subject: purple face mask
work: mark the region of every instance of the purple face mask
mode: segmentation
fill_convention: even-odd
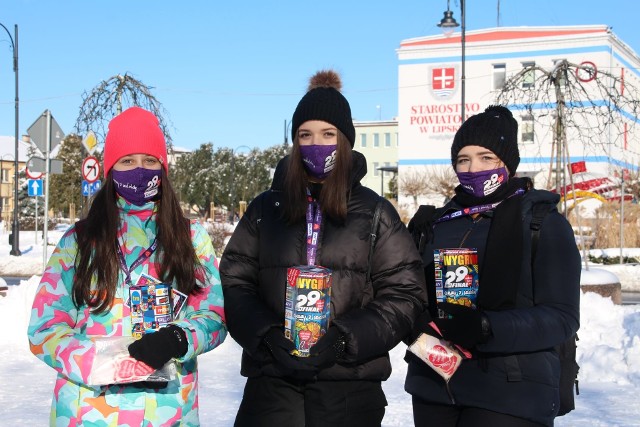
[[[135,205],[140,206],[155,198],[160,194],[161,180],[161,170],[153,170],[139,167],[131,170],[122,171],[112,170],[112,178],[117,193],[131,203]]]
[[[300,145],[300,149],[304,166],[308,174],[312,177],[319,180],[324,180],[334,168],[337,145]]]
[[[502,185],[508,181],[508,173],[506,167],[502,167],[497,169],[477,172],[455,172],[464,191],[477,197],[483,197],[491,194]]]

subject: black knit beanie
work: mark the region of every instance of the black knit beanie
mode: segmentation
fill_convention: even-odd
[[[340,77],[334,70],[324,70],[318,72],[311,77],[307,92],[302,98],[298,104],[292,118],[292,127],[291,132],[293,141],[298,129],[304,122],[312,120],[318,120],[327,122],[333,125],[345,135],[350,142],[353,149],[355,141],[355,132],[349,104],[345,97],[340,92],[342,85]]]
[[[451,160],[455,170],[457,155],[462,148],[469,145],[477,145],[488,149],[495,153],[508,169],[510,176],[514,175],[520,161],[518,145],[518,124],[509,110],[503,106],[493,105],[486,108],[484,112],[471,117],[464,122],[455,135],[451,149]]]

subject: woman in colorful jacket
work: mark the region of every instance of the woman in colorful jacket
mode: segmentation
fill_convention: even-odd
[[[293,152],[278,163],[271,188],[252,201],[225,249],[220,266],[230,334],[243,348],[241,375],[248,377],[235,423],[236,427],[268,427],[329,426],[372,427],[381,425],[387,403],[381,384],[392,373],[388,353],[411,329],[427,300],[419,254],[393,205],[359,182],[366,172],[366,158],[353,149],[355,133],[349,104],[341,93],[339,76],[334,71],[324,71],[312,76],[309,89],[297,106],[292,119]],[[288,268],[301,265],[324,266],[332,271],[329,327],[311,319],[309,329],[300,327],[286,338],[284,330],[285,318],[285,296]],[[312,344],[309,357],[297,357],[292,339]],[[375,247],[370,249],[376,206],[380,207],[379,223],[373,233],[377,235]],[[325,327],[327,332],[318,339],[312,336]]]
[[[216,259],[209,236],[200,225],[183,217],[177,198],[169,182],[165,139],[156,117],[144,109],[132,107],[110,121],[104,149],[105,184],[95,197],[86,219],[77,223],[64,234],[48,263],[34,299],[28,333],[32,353],[58,372],[54,389],[50,424],[57,426],[198,426],[197,355],[210,351],[224,341],[226,334],[222,293]],[[154,332],[147,332],[125,348],[136,367],[152,371],[162,368],[168,361],[175,360],[176,374],[165,382],[112,383],[96,385],[93,377],[97,371],[94,363],[108,337],[131,337],[139,319],[140,307],[130,303],[130,291],[142,274],[168,284],[188,297],[184,306],[175,316],[155,316],[157,324],[169,323]]]

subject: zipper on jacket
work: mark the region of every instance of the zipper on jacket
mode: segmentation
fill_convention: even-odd
[[[456,403],[454,396],[450,389],[449,382],[447,381],[445,381],[445,385],[447,393],[451,401],[451,403],[455,405]]]
[[[475,228],[476,224],[482,220],[483,216],[482,215],[478,215],[478,217],[472,219],[472,223],[470,228],[466,231],[461,240],[459,244],[460,249],[468,237]],[[445,382],[445,387],[452,404],[456,405],[456,402],[452,392],[448,381]]]
[[[470,234],[474,229],[476,224],[483,219],[482,215],[479,215],[476,219],[472,219],[472,224],[470,228],[466,231],[461,240],[458,247],[460,247],[460,249]]]

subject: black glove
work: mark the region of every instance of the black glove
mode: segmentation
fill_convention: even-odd
[[[411,342],[415,341],[420,335],[422,333],[441,339],[442,335],[435,330],[433,328],[430,324],[433,320],[429,312],[425,310],[416,320],[414,323],[414,326],[409,338]]]
[[[140,382],[135,382],[128,384],[126,384],[139,389],[163,389],[167,388],[169,382],[165,381],[138,381]]]
[[[330,327],[327,331],[310,349],[310,355],[306,361],[306,362],[315,366],[320,369],[332,366],[339,359],[343,356],[346,344],[345,337],[337,327]]]
[[[443,338],[466,349],[470,349],[474,347],[478,344],[486,342],[491,337],[491,330],[488,318],[483,314],[481,310],[475,309],[458,304],[448,303],[438,303],[438,308],[447,314],[452,318],[434,319],[434,321],[442,333]]]
[[[318,371],[315,366],[306,363],[305,358],[299,358],[290,354],[295,348],[295,344],[285,337],[281,328],[271,328],[266,334],[263,339],[264,345],[268,348],[276,362],[290,375],[301,377],[312,377]]]
[[[186,335],[183,329],[174,325],[170,325],[152,333],[147,333],[138,340],[129,345],[128,349],[130,356],[144,363],[157,370],[162,368],[170,359],[183,356],[188,351],[188,345]]]

